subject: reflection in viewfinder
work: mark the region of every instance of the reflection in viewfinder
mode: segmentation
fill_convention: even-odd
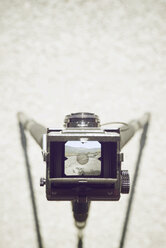
[[[101,145],[99,142],[95,141],[88,141],[84,142],[78,141],[67,141],[65,145],[65,159],[66,157],[64,172],[66,176],[99,176],[101,173],[101,159],[100,161],[101,155]]]

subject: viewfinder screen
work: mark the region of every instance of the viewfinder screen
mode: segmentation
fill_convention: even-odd
[[[64,174],[67,176],[97,176],[101,175],[101,159],[100,161],[101,155],[101,145],[99,142],[95,141],[86,141],[84,142],[80,141],[69,141],[65,143],[65,155]]]

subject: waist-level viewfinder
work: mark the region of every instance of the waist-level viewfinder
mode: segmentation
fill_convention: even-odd
[[[47,165],[46,182],[46,195],[48,200],[69,200],[71,201],[83,198],[87,199],[87,201],[96,200],[104,200],[115,201],[120,199],[120,193],[129,193],[129,176],[127,171],[121,171],[121,163],[123,159],[123,154],[120,153],[120,128],[106,129],[101,128],[98,116],[92,113],[86,113],[82,112],[65,116],[64,129],[47,128],[47,133],[43,137],[43,155]]]

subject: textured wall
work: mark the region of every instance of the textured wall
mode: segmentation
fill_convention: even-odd
[[[1,167],[0,186],[0,248],[23,248],[36,247],[36,243],[30,201],[23,156],[20,144],[16,116],[17,111],[23,111],[33,118],[47,126],[61,126],[65,115],[77,111],[88,111],[97,113],[103,122],[110,121],[126,121],[138,117],[148,110],[153,114],[147,143],[141,169],[126,243],[126,247],[145,248],[164,248],[166,244],[165,228],[166,229],[165,207],[166,195],[165,191],[166,155],[165,151],[166,143],[165,137],[166,75],[166,0],[135,1],[131,0],[122,1],[96,0],[83,1],[71,0],[54,1],[44,0],[38,1],[0,0],[0,93],[1,119],[0,138],[1,147],[0,154]],[[44,242],[47,248],[76,247],[76,231],[73,223],[70,202],[46,202],[44,188],[39,188],[39,178],[45,174],[45,170],[40,150],[28,134],[29,151],[35,189],[43,234]],[[93,202],[85,235],[84,248],[117,247],[126,206],[128,196],[123,195],[119,202]],[[138,148],[140,133],[138,133],[124,150],[125,154],[125,162],[123,168],[128,168],[132,176]]]

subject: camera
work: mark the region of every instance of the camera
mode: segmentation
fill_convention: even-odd
[[[41,244],[41,240],[34,194],[30,167],[27,150],[27,143],[25,130],[29,131],[36,142],[42,149],[43,158],[46,163],[46,178],[40,178],[40,186],[46,185],[46,194],[47,200],[54,201],[71,201],[74,220],[76,226],[79,230],[78,241],[78,247],[82,247],[82,230],[86,225],[91,201],[119,201],[121,193],[128,194],[130,188],[129,175],[127,170],[121,170],[121,164],[123,161],[123,154],[121,150],[129,141],[139,129],[144,128],[140,140],[140,148],[133,181],[133,185],[129,201],[122,237],[121,243],[123,243],[124,235],[127,225],[130,210],[140,162],[148,128],[150,117],[150,113],[146,113],[140,118],[129,122],[128,124],[123,122],[110,122],[101,125],[98,116],[93,113],[82,112],[70,114],[65,117],[64,128],[46,128],[32,119],[28,118],[24,113],[20,112],[18,114],[21,142],[23,148],[30,190],[32,198],[32,204],[34,212],[34,217],[36,225],[39,244]],[[117,123],[123,125],[118,128],[103,128],[104,125]]]
[[[93,113],[80,112],[68,115],[65,117],[64,128],[60,129],[56,128],[47,128],[47,133],[43,135],[43,146],[42,148],[43,158],[46,163],[46,179],[41,178],[40,185],[42,186],[46,183],[46,194],[47,200],[55,201],[81,201],[83,198],[83,201],[119,201],[121,193],[129,193],[129,175],[127,170],[121,170],[121,164],[123,161],[123,155],[120,144],[121,136],[121,128],[115,128],[107,129],[102,127],[98,116]]]

